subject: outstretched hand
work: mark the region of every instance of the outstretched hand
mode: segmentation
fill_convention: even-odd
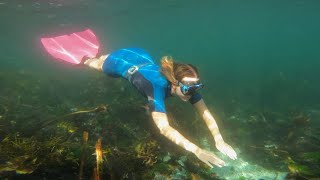
[[[208,151],[201,149],[199,149],[195,154],[201,161],[205,163],[211,168],[212,168],[214,164],[215,165],[219,167],[221,167],[225,165],[225,162],[219,158],[214,154]]]
[[[233,160],[237,159],[237,155],[234,149],[229,145],[223,141],[219,142],[216,143],[216,148],[221,152],[229,157]]]

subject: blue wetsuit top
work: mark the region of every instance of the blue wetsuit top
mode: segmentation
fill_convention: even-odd
[[[112,52],[107,58],[102,67],[103,72],[113,77],[121,77],[126,79],[144,96],[148,98],[149,106],[150,111],[161,112],[166,112],[164,102],[166,98],[171,96],[171,83],[161,74],[159,66],[155,64],[149,54],[142,49],[136,48],[128,48],[126,49],[122,49]],[[191,97],[189,101],[193,104],[197,102],[201,99],[201,95],[198,92]],[[132,73],[128,73],[133,66],[137,66],[138,70]]]

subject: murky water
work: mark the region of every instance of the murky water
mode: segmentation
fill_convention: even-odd
[[[116,177],[127,178],[189,178],[197,175],[205,179],[214,172],[221,178],[231,179],[236,178],[232,174],[242,172],[237,178],[274,178],[278,172],[285,174],[296,170],[295,174],[301,178],[319,176],[319,163],[320,141],[317,133],[320,126],[320,85],[318,81],[320,64],[320,22],[320,3],[314,0],[274,1],[197,1],[167,0],[163,1],[67,0],[34,1],[16,0],[0,0],[0,71],[0,131],[2,144],[1,148],[0,175],[7,177],[20,177],[3,170],[7,162],[25,163],[24,155],[27,151],[21,146],[11,155],[6,155],[5,149],[11,147],[4,141],[9,136],[16,137],[18,131],[25,138],[36,137],[38,143],[47,141],[54,136],[67,138],[61,142],[72,142],[74,148],[68,151],[69,144],[62,147],[66,153],[63,159],[70,168],[71,176],[76,177],[80,155],[75,152],[73,158],[66,158],[70,153],[81,149],[82,132],[87,129],[92,138],[104,137],[103,145],[115,154],[110,156],[110,163],[103,164],[108,172],[114,172]],[[228,161],[228,167],[212,170],[199,167],[194,163],[201,163],[190,154],[188,160],[181,159],[186,153],[169,142],[163,142],[160,135],[156,138],[161,148],[160,152],[154,151],[158,158],[157,163],[151,166],[145,164],[143,159],[136,158],[135,149],[139,143],[145,143],[145,149],[155,144],[149,142],[154,139],[152,134],[160,134],[151,126],[143,123],[150,120],[141,107],[145,102],[126,81],[114,79],[84,68],[71,66],[54,60],[44,51],[39,41],[40,37],[57,35],[82,30],[90,27],[95,31],[102,45],[102,52],[108,53],[119,48],[128,47],[140,47],[149,52],[157,63],[163,55],[170,55],[179,61],[191,63],[199,68],[202,81],[206,86],[201,93],[209,108],[214,113],[224,137],[239,153],[239,161]],[[167,109],[175,119],[174,124],[185,134],[203,147],[216,151],[213,140],[191,107],[174,99],[169,99]],[[101,104],[111,105],[113,115],[107,114],[84,115],[80,117],[72,117],[72,127],[78,127],[77,133],[60,132],[62,125],[50,125],[52,135],[40,140],[30,132],[37,128],[42,129],[35,122],[45,122],[82,109],[93,109]],[[33,173],[27,173],[26,177],[52,177],[60,172],[47,171],[54,159],[42,159],[42,162],[32,166]],[[180,172],[171,169],[159,170],[167,153],[171,152],[169,164]],[[126,163],[134,166],[140,163],[147,169],[124,168],[122,172],[118,167]],[[90,178],[94,160],[90,157],[85,175]],[[121,161],[114,160],[122,153],[128,153]],[[124,115],[120,107],[125,103],[128,114]],[[198,126],[195,135],[192,130],[195,123]],[[113,150],[118,147],[129,147],[125,150]],[[67,116],[67,120],[60,118],[60,123],[69,120]],[[55,152],[43,150],[43,154]],[[91,145],[94,146],[96,139],[92,139]],[[106,176],[111,177],[111,173],[105,172]],[[89,119],[86,125],[83,119]],[[139,134],[137,128],[143,128]],[[141,136],[148,140],[141,141]],[[116,120],[122,123],[116,125]],[[24,140],[28,143],[32,140]]]

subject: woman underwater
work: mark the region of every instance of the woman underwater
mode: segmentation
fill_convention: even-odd
[[[198,91],[204,86],[200,82],[198,71],[195,67],[189,64],[175,63],[171,57],[165,56],[161,59],[161,67],[155,64],[149,54],[141,49],[133,48],[127,49],[120,49],[109,54],[99,57],[83,58],[81,63],[106,74],[112,77],[121,77],[127,80],[142,94],[148,99],[148,103],[152,118],[154,122],[159,129],[161,134],[186,150],[191,152],[203,162],[212,168],[214,164],[220,168],[226,164],[213,153],[200,148],[188,140],[169,124],[164,102],[167,97],[173,96],[177,96],[184,101],[189,101],[204,120],[211,133],[214,138],[216,147],[219,151],[226,155],[233,160],[237,159],[237,155],[233,148],[224,141],[219,131],[218,125],[208,109],[204,101]],[[47,45],[42,41],[42,42],[49,52]],[[71,51],[68,55],[73,53]]]

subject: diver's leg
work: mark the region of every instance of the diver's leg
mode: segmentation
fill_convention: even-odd
[[[84,61],[84,64],[90,67],[91,68],[95,69],[99,71],[102,71],[102,66],[109,54],[105,55],[103,55],[99,58],[90,58]]]

